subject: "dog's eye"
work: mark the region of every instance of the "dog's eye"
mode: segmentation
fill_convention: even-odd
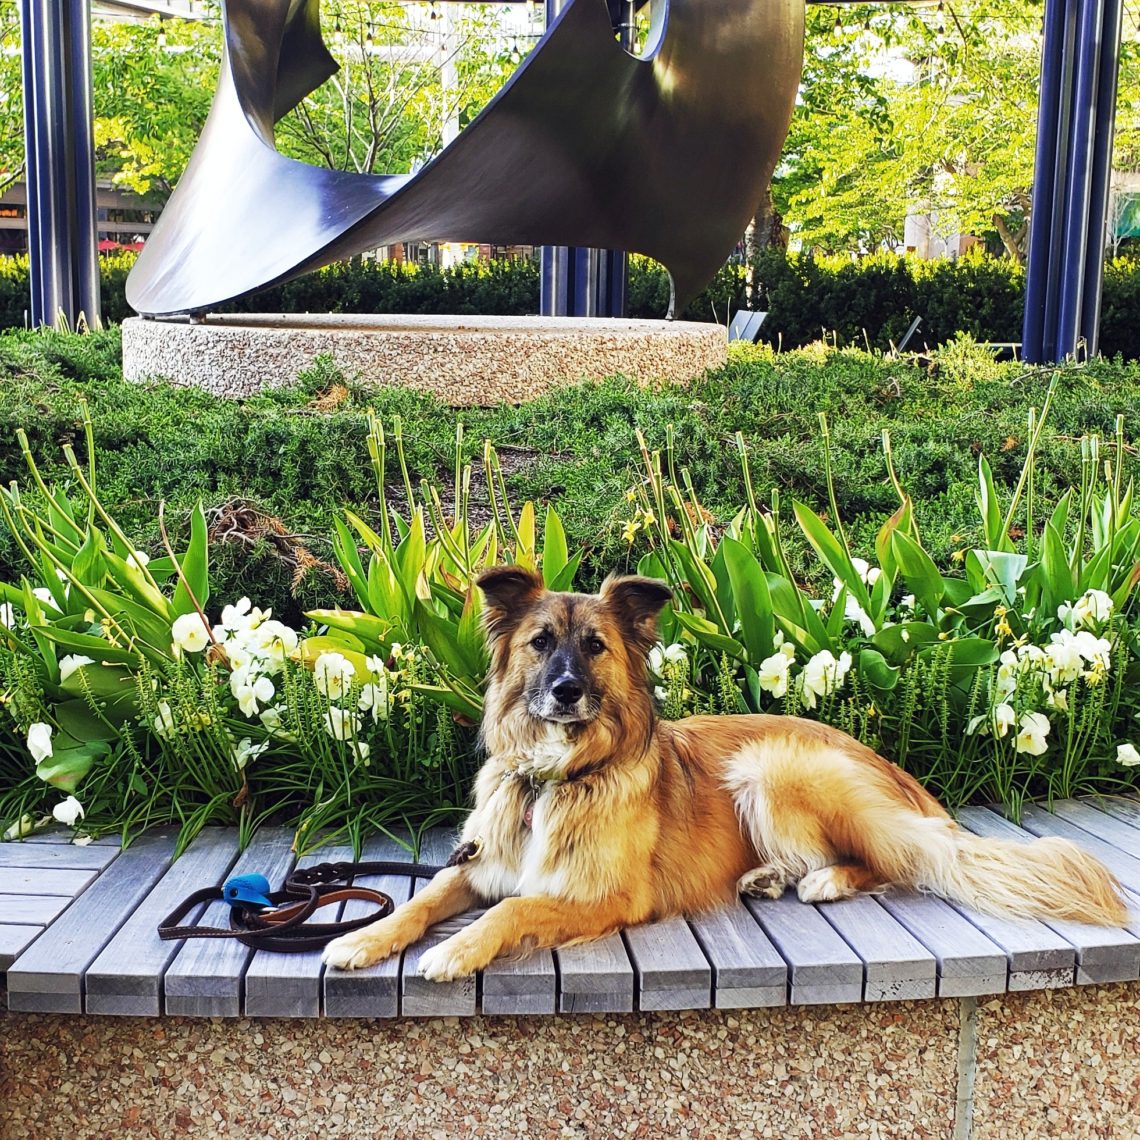
[[[605,651],[606,646],[598,637],[592,637],[587,642],[587,647],[590,653],[594,655],[599,655]]]
[[[544,651],[550,646],[550,637],[545,633],[540,633],[531,640],[531,646],[538,651]]]

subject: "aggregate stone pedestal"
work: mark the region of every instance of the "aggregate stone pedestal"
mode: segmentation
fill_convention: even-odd
[[[264,315],[208,315],[196,323],[132,318],[123,323],[123,366],[126,379],[138,381],[161,377],[181,385],[194,385],[223,396],[238,397],[291,383],[320,356],[329,357],[347,376],[368,386],[400,386],[435,395],[452,406],[522,403],[563,385],[621,375],[640,383],[659,381],[684,383],[726,363],[728,334],[722,326],[695,322],[540,317],[392,316],[328,314]]]

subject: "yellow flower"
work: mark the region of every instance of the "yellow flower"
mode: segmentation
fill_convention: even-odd
[[[642,513],[641,520],[644,526],[648,527],[654,524],[656,520],[655,515],[651,509]]]
[[[1003,617],[995,624],[995,633],[1000,639],[1008,636],[1012,636],[1012,629],[1007,619]]]
[[[636,534],[641,524],[636,520],[626,520],[622,526],[622,537],[628,544],[632,545],[635,539]]]
[[[632,503],[636,501],[636,493],[632,490],[628,490],[626,493],[625,498],[627,502]]]
[[[951,559],[956,562],[964,562],[966,554],[965,549],[960,549],[952,552],[951,555]]]
[[[877,711],[873,703],[867,708],[867,717],[873,717],[878,715]]]

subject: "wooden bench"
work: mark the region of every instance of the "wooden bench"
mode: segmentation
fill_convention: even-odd
[[[411,1017],[726,1009],[966,997],[1140,979],[1140,901],[1126,930],[1108,930],[1072,923],[998,920],[932,897],[901,891],[809,906],[790,893],[779,901],[747,900],[707,915],[648,924],[590,944],[494,964],[478,978],[440,985],[422,980],[414,971],[424,949],[474,917],[475,911],[442,925],[400,958],[352,974],[324,969],[318,953],[255,953],[229,940],[160,941],[155,926],[191,890],[255,870],[277,884],[294,864],[289,831],[264,829],[240,855],[233,832],[211,827],[175,862],[173,831],[151,831],[122,852],[112,840],[76,848],[59,832],[0,846],[0,969],[6,972],[9,1010],[23,1012],[208,1017]],[[1047,834],[1068,836],[1104,860],[1135,900],[1140,894],[1140,799],[1122,798],[1027,807],[1021,828],[986,808],[963,810],[960,823],[977,833],[1022,838]],[[401,902],[423,882],[397,875],[359,882],[377,886]],[[451,835],[431,832],[420,855],[427,862],[441,862],[451,848]],[[376,839],[362,853],[365,859],[410,859],[406,851],[390,840]],[[193,920],[225,926],[227,907],[216,902]],[[351,859],[351,850],[322,849],[300,862]],[[344,903],[348,917],[365,903]]]

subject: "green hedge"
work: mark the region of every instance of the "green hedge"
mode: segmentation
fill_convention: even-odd
[[[925,261],[882,254],[860,259],[790,257],[776,250],[761,256],[752,268],[758,307],[770,310],[762,331],[766,342],[790,350],[826,337],[842,345],[888,349],[902,338],[916,314],[923,322],[910,348],[941,345],[965,331],[978,341],[1020,342],[1025,271],[1004,259],[970,255],[954,261]],[[537,312],[539,287],[537,264],[526,260],[461,265],[451,269],[358,259],[330,267],[223,307],[218,311],[249,311],[523,315]],[[1106,357],[1140,358],[1140,262],[1119,259],[1106,264],[1100,350]],[[746,270],[742,264],[726,264],[712,284],[679,314],[685,319],[726,323],[746,299]],[[660,318],[668,307],[669,283],[662,267],[637,256],[631,262],[628,296],[631,317]],[[0,328],[24,327],[27,307],[27,258],[0,258]],[[102,257],[104,320],[115,324],[130,315],[123,288],[135,255],[121,252]]]

